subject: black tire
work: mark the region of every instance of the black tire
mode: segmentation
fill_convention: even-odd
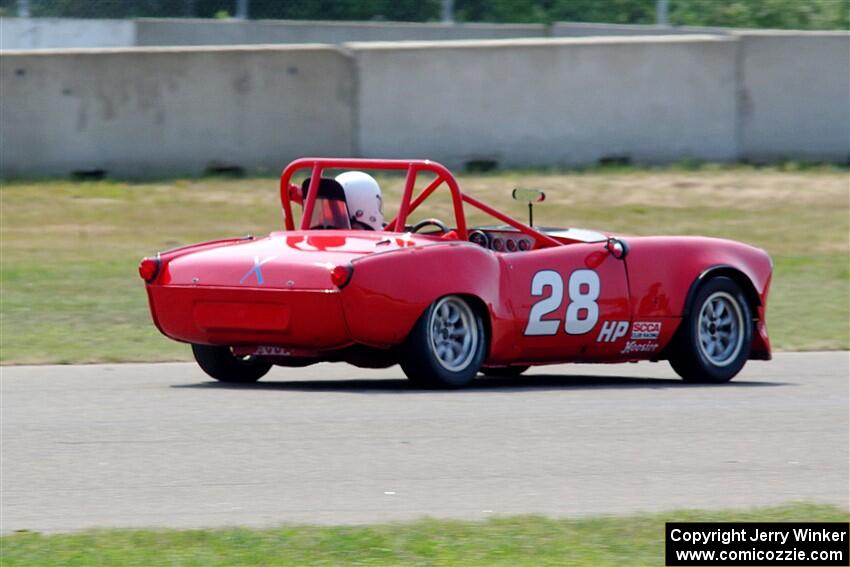
[[[685,381],[699,383],[723,383],[729,381],[740,372],[750,355],[753,325],[750,306],[740,286],[730,278],[721,276],[710,279],[701,285],[697,292],[689,314],[683,322],[675,337],[669,357],[670,365]]]
[[[254,383],[268,372],[272,364],[256,357],[236,357],[229,347],[192,344],[192,349],[195,359],[203,371],[216,380],[229,383]]]
[[[531,366],[508,366],[506,367],[486,367],[481,369],[481,373],[487,376],[494,377],[516,377],[528,370]]]
[[[402,347],[399,362],[407,377],[416,384],[428,387],[459,388],[467,385],[475,378],[485,357],[487,344],[486,330],[481,317],[467,300],[459,296],[444,296],[431,305],[419,319]]]

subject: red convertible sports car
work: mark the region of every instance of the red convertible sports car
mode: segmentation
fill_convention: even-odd
[[[254,382],[275,365],[297,367],[323,361],[343,361],[362,367],[386,367],[399,363],[410,380],[429,386],[458,387],[468,384],[478,373],[514,377],[533,365],[569,362],[619,362],[667,360],[684,380],[716,383],[731,380],[749,359],[770,360],[771,354],[765,323],[765,309],[773,262],[763,250],[734,241],[697,237],[630,237],[574,228],[540,228],[514,219],[462,192],[451,172],[433,161],[307,158],[294,161],[282,173],[279,187],[286,229],[263,238],[230,238],[178,248],[142,260],[139,271],[145,282],[154,323],[165,336],[191,344],[197,363],[214,379],[229,382]],[[401,170],[407,174],[396,218],[384,219],[380,186],[365,170]],[[441,186],[450,192],[454,219],[429,218],[409,226],[408,219]],[[465,212],[470,206],[494,218],[493,225],[467,227]],[[515,197],[531,202],[544,199],[541,192],[515,191]],[[291,182],[298,171],[309,176],[299,186]],[[418,177],[428,177],[421,190],[416,190]],[[299,229],[292,210],[301,207]]]

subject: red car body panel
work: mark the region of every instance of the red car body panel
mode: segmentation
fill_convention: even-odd
[[[246,351],[271,347],[306,353],[320,360],[354,345],[375,349],[391,349],[403,343],[420,316],[435,300],[447,295],[463,295],[481,312],[490,333],[486,366],[541,364],[572,361],[611,362],[666,358],[665,350],[689,308],[689,299],[700,280],[714,273],[735,278],[751,300],[755,320],[751,358],[770,358],[770,346],[765,324],[765,309],[773,262],[764,251],[738,242],[703,237],[619,237],[628,252],[620,258],[612,252],[610,234],[542,231],[527,226],[461,193],[449,171],[434,162],[394,160],[306,159],[293,162],[280,177],[286,230],[261,239],[243,238],[199,244],[159,254],[156,274],[146,283],[153,320],[163,334],[181,342],[234,346]],[[330,167],[358,169],[407,169],[408,175],[399,215],[384,231],[295,229],[290,191],[292,174],[308,167],[314,180]],[[453,230],[443,236],[414,234],[395,229],[444,181],[452,192],[456,218]],[[534,244],[529,251],[497,251],[468,242],[463,204],[479,208],[510,225],[494,231],[527,239]],[[429,170],[437,178],[414,199],[416,172]],[[318,194],[313,182],[304,201],[305,219]],[[349,271],[348,282],[334,282],[331,272],[340,265]]]
[[[629,269],[630,291],[634,318],[639,319],[654,317],[681,318],[687,307],[686,302],[694,284],[709,272],[729,274],[740,274],[737,281],[751,297],[757,322],[754,331],[751,358],[769,359],[771,354],[765,319],[767,297],[771,280],[773,264],[769,256],[762,250],[739,242],[705,237],[634,237],[625,239],[631,248],[626,262]]]

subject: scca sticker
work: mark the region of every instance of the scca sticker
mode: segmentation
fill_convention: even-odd
[[[657,340],[660,334],[662,326],[662,322],[635,322],[632,326],[631,340]]]

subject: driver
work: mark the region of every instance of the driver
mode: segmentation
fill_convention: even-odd
[[[384,218],[382,210],[382,194],[378,183],[371,175],[358,171],[349,171],[338,175],[335,179],[342,187],[344,192],[347,206],[350,215],[351,228],[356,229],[381,231],[384,227]]]

